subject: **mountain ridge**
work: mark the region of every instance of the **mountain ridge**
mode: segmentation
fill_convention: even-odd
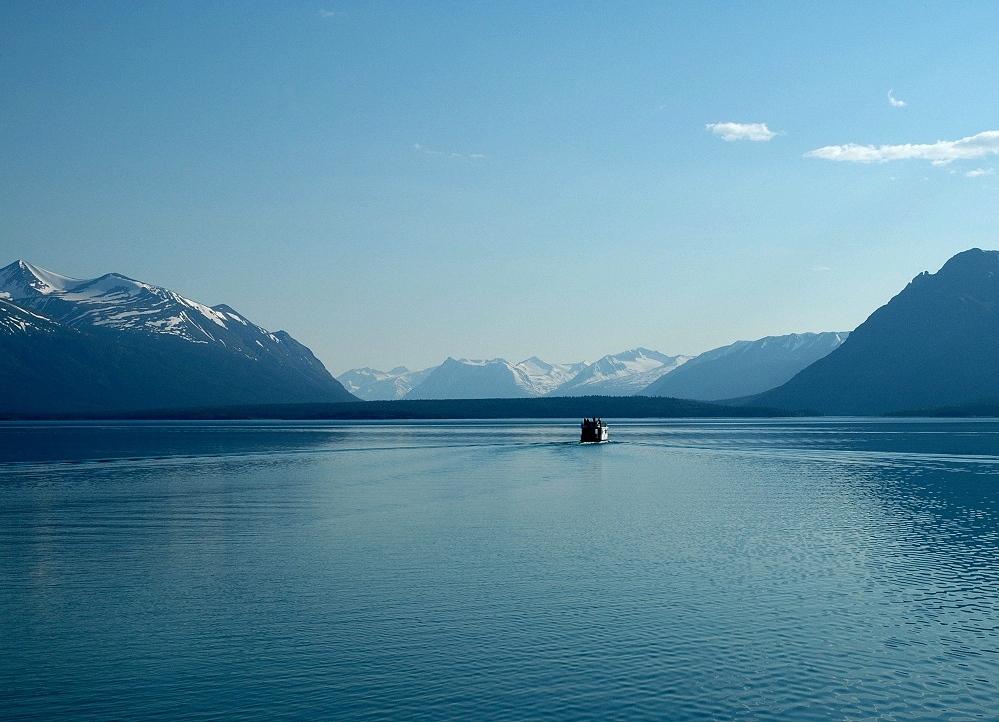
[[[739,341],[707,351],[691,359],[675,370],[663,376],[642,391],[642,395],[682,398],[705,401],[716,401],[754,395],[778,386],[787,381],[804,368],[831,352],[849,336],[848,332],[808,333],[764,337],[753,341]]]

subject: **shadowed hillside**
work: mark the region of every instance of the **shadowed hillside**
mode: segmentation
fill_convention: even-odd
[[[862,323],[838,349],[806,368],[782,386],[748,400],[753,405],[815,409],[827,414],[877,414],[894,410],[960,404],[977,399],[999,397],[999,252],[974,249],[955,255],[936,274],[920,273],[906,288]]]

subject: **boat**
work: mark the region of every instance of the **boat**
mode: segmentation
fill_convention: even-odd
[[[609,433],[607,424],[599,419],[587,419],[582,420],[580,443],[600,443],[609,441]]]

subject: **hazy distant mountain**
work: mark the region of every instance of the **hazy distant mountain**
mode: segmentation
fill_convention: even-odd
[[[936,274],[922,273],[858,327],[840,347],[796,375],[790,381],[753,399],[752,404],[788,408],[810,408],[830,414],[870,414],[894,410],[960,404],[979,399],[999,397],[999,252],[974,249],[953,256]]]
[[[565,396],[592,395],[630,395],[646,387],[649,383],[683,363],[688,357],[667,355],[645,349],[633,350],[605,357],[594,363],[551,364],[535,357],[513,364],[503,359],[477,360],[448,358],[441,366],[431,369],[422,382],[416,385],[403,398],[422,399],[523,398],[548,395]],[[338,377],[348,389],[362,398],[375,400],[374,389],[383,389],[394,382],[394,372],[385,373],[372,369],[354,369]],[[376,398],[401,398],[385,395]],[[405,371],[404,366],[395,371]]]
[[[463,399],[486,398],[524,398],[538,395],[528,374],[503,359],[482,360],[456,359],[449,357],[407,395],[406,399]]]
[[[571,378],[585,367],[585,363],[567,364],[551,364],[534,357],[513,365],[504,359],[481,360],[449,359],[444,365],[413,372],[402,366],[387,372],[369,368],[351,369],[337,378],[351,393],[365,400],[386,400],[402,398],[421,399],[485,398],[519,398],[544,395]]]
[[[755,341],[741,341],[711,350],[689,360],[680,367],[660,378],[642,391],[642,395],[661,396],[708,401],[731,399],[759,393],[783,384],[804,368],[833,351],[847,338],[848,333],[827,332],[765,337]]]
[[[559,386],[550,393],[554,396],[604,395],[617,396],[637,394],[661,377],[673,371],[690,359],[686,356],[668,356],[659,352],[640,348],[613,355],[608,355],[593,363],[586,366],[570,380]]]
[[[404,366],[399,366],[387,372],[365,367],[350,370],[336,378],[350,392],[363,400],[390,400],[403,398],[414,388],[420,384],[437,366],[417,371],[411,371]]]
[[[170,291],[112,273],[93,279],[72,279],[20,261],[0,269],[0,411],[7,413],[45,413],[230,404],[354,400],[306,347],[281,330],[273,334],[255,325],[226,305],[207,307]]]

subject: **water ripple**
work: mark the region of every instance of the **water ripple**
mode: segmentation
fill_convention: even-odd
[[[615,443],[591,448],[572,443],[573,426],[559,423],[297,425],[14,429],[5,439],[45,438],[51,448],[0,465],[0,685],[3,718],[106,718],[561,719],[958,719],[999,717],[999,475],[999,424],[865,420],[758,422],[611,422]]]

